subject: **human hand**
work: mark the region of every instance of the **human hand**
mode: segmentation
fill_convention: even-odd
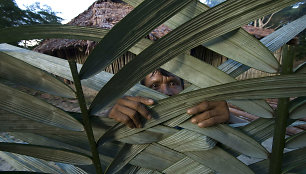
[[[142,97],[137,97],[127,96],[117,100],[117,101],[115,105],[113,106],[108,115],[109,118],[112,118],[119,122],[120,122],[126,125],[131,128],[141,128],[142,126],[140,119],[141,116],[147,119],[151,119],[152,116],[150,114],[145,105],[153,105],[154,101],[151,99],[146,98]]]
[[[187,112],[188,114],[195,115],[191,120],[192,123],[197,124],[200,128],[212,126],[218,124],[223,123],[229,120],[229,110],[226,102],[224,101],[205,101],[193,107],[188,109]]]

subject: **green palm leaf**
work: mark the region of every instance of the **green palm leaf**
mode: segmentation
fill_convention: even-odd
[[[306,25],[305,16],[302,17],[286,25],[269,35],[260,40],[260,42],[264,44],[269,50],[273,52],[275,51],[288,42],[294,37],[305,29]],[[238,76],[242,73],[249,69],[249,67],[232,60],[229,60],[219,66],[219,70],[220,69],[228,74],[233,77],[237,77]]]
[[[73,150],[73,151],[82,153],[87,155],[90,156],[90,152],[81,148],[79,148],[75,146],[70,145],[58,140],[56,140],[42,136],[37,134],[20,132],[11,132],[9,134],[11,135],[15,138],[25,141],[25,142],[33,145],[48,146],[58,148]]]
[[[266,47],[262,45],[259,41],[242,29],[232,32],[205,43],[202,45],[214,51],[227,57],[243,63],[244,64],[263,71],[271,72],[275,72],[278,70],[279,64],[274,57]],[[189,4],[181,11],[177,14],[164,23],[166,25],[172,29],[174,29],[178,27],[182,24],[195,17],[201,13],[209,9],[207,6],[196,1],[194,1]],[[137,3],[130,1],[126,0],[126,2],[134,6],[138,5]],[[235,49],[237,51],[231,51]]]
[[[146,0],[138,6],[132,11],[116,25],[112,29],[102,40],[95,48],[91,54],[90,54],[80,72],[80,76],[82,79],[87,78],[101,71],[108,65],[123,54],[137,42],[151,31],[161,24],[170,17],[187,5],[191,0],[170,1]]]
[[[224,35],[223,36],[207,42],[202,45],[229,58],[237,61],[243,64],[259,70],[271,73],[276,73],[279,69],[279,64],[272,53],[259,41],[254,37],[248,33],[244,29],[240,29],[230,32]]]
[[[197,173],[206,174],[213,174],[214,172],[214,171],[203,165],[193,160],[188,157],[186,157],[181,160],[175,163],[163,171],[164,173],[187,174],[199,174]]]
[[[306,73],[306,62],[303,63],[299,65],[299,66],[294,69],[294,72],[299,73]]]
[[[81,174],[85,172],[81,171],[82,170],[72,165],[60,163],[56,163],[56,167],[55,165],[50,165],[50,162],[43,160],[35,158],[29,156],[21,155],[13,153],[5,152],[0,152],[0,157],[6,161],[10,161],[10,165],[16,169],[22,171],[26,169],[32,171],[48,173],[68,173],[66,174],[75,173],[79,173]],[[16,138],[11,136],[4,135],[0,136],[0,141],[3,142],[8,142],[12,143],[16,142]]]
[[[193,124],[188,121],[180,125],[182,127],[189,130],[195,131],[201,134],[203,134],[212,138],[226,145],[235,150],[248,156],[259,158],[266,158],[268,157],[268,153],[265,148],[260,145],[260,144],[250,137],[244,134],[238,130],[225,125],[217,125],[212,127],[204,128],[200,128],[196,125]]]
[[[268,1],[270,2],[262,1],[257,1],[252,3],[236,1],[227,1],[221,4],[216,8],[210,9],[176,29],[161,39],[156,42],[136,57],[112,78],[102,89],[94,100],[90,108],[90,113],[95,113],[113,101],[121,96],[136,83],[161,65],[187,50],[192,48],[203,42],[208,41],[237,28],[242,24],[256,18],[259,14],[262,15],[270,13],[275,10],[280,9],[296,1],[284,1],[280,2]],[[135,69],[139,70],[136,73]],[[123,86],[120,84],[126,84]]]
[[[30,95],[24,93],[17,90],[4,85],[0,84],[0,103],[1,109],[11,112],[20,116],[28,118],[44,124],[50,125],[58,127],[65,129],[76,131],[83,131],[84,129],[82,125],[76,120],[68,114],[61,110],[49,104]]]
[[[301,132],[288,138],[287,140],[286,138],[286,146],[287,148],[291,148],[293,149],[306,147],[306,131],[302,131],[304,132]]]
[[[299,166],[305,165],[306,161],[306,147],[288,152],[284,154],[283,159],[282,168],[284,172],[292,169]],[[270,161],[268,160],[264,160],[250,165],[249,167],[256,173],[261,174],[268,174],[269,164]]]
[[[289,23],[276,31],[272,33],[266,37],[262,39],[261,40],[262,43],[269,48],[269,50],[273,52],[280,48],[280,47],[284,45],[288,42],[298,34],[303,31],[306,27],[306,15],[303,16],[294,21]]]
[[[54,161],[73,164],[83,165],[87,165],[92,164],[92,161],[90,157],[84,154],[79,153],[71,150],[55,148],[43,146],[26,144],[8,143],[6,143],[0,142],[0,150],[3,151],[21,154],[30,156],[50,161]]]
[[[261,143],[267,139],[273,136],[273,134],[275,123],[275,119],[269,119],[259,118],[245,126],[241,128],[242,131],[248,135],[256,140],[256,141]]]
[[[40,25],[34,25],[26,26],[12,27],[4,28],[0,29],[1,38],[0,39],[0,43],[5,43],[14,42],[22,40],[36,39],[59,38],[72,39],[87,40],[100,41],[108,31],[104,29],[94,28],[95,27],[73,26],[69,25],[49,24],[44,24]]]
[[[112,173],[116,173],[118,172],[125,166],[136,156],[142,151],[148,147],[149,145],[150,144],[136,145],[125,144],[118,154],[117,156],[112,162],[107,169],[105,173],[108,174]]]
[[[53,133],[59,135],[72,135],[79,136],[84,132],[77,132],[57,127],[44,124],[41,123],[29,118],[23,117],[8,111],[4,110],[0,110],[0,131],[3,132],[19,132],[40,133],[49,133],[49,134]]]
[[[165,126],[158,125],[158,126],[153,127],[146,130],[147,131],[140,132],[128,137],[123,138],[118,141],[131,144],[143,144],[157,142],[172,135],[173,134],[178,132],[178,130]],[[98,142],[98,145],[101,145],[99,144],[104,142]]]
[[[289,110],[290,114],[289,117],[292,119],[297,119],[305,117],[306,109],[306,97],[299,97],[291,101]]]
[[[164,170],[185,157],[185,155],[181,153],[168,148],[161,145],[157,143],[152,143],[144,150],[138,155],[133,159],[130,162],[130,164],[153,170],[161,171]]]
[[[244,174],[253,174],[254,172],[250,169],[247,166],[237,159],[220,148],[216,147],[212,149],[207,151],[202,151],[188,152],[184,153],[190,158],[212,169],[221,174],[239,174],[237,173]]]
[[[46,92],[55,95],[70,98],[75,98],[75,94],[73,90],[62,82],[57,79],[53,76],[42,71],[34,67],[7,54],[2,52],[0,52],[0,77],[11,81],[18,84],[21,84],[28,87]]]

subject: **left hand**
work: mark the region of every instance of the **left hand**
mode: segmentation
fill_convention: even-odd
[[[192,119],[191,117],[191,122],[198,125],[198,126],[202,128],[212,126],[218,124],[227,122],[229,119],[229,110],[226,101],[205,101],[193,107],[188,109],[187,112],[188,114],[195,115]]]

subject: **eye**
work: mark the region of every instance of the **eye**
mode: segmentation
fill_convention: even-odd
[[[154,82],[151,86],[152,89],[155,89],[159,87],[159,85],[155,83]]]
[[[169,86],[174,86],[179,85],[175,82],[171,82],[170,81]]]

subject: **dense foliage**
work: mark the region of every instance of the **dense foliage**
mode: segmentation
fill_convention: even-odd
[[[14,0],[1,0],[0,3],[1,10],[0,11],[1,18],[0,19],[0,28],[30,24],[45,24],[49,23],[56,24],[60,23],[62,19],[60,17],[56,16],[56,12],[53,12],[51,8],[49,6],[45,6],[42,8],[39,3],[36,3],[30,6],[25,10],[20,9]]]

